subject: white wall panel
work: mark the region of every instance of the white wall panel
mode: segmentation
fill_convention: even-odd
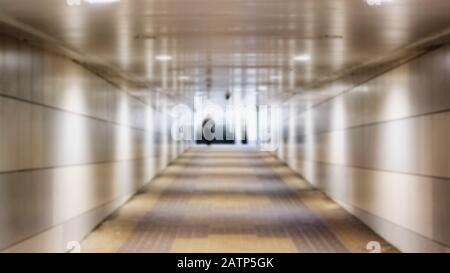
[[[164,112],[168,111],[160,104],[165,100],[158,98],[147,105],[129,94],[135,87],[120,89],[70,60],[28,45],[10,37],[0,37],[0,250],[15,251],[64,251],[67,240],[80,240],[103,219],[122,204],[183,151],[170,138],[170,120]],[[157,111],[149,104],[159,106]]]
[[[296,147],[297,165],[289,164],[315,186],[322,190],[364,221],[375,230],[405,251],[444,251],[450,246],[450,144],[450,64],[450,45],[428,53],[349,90],[341,90],[341,94],[329,100],[312,107],[296,115]],[[302,110],[299,96],[289,103],[297,103]],[[284,123],[285,131],[289,134],[292,127]],[[337,81],[328,88],[338,88],[341,84]]]

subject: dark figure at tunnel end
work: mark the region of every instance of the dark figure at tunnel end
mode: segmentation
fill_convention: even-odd
[[[208,117],[204,119],[204,120],[202,123],[202,138],[205,143],[209,146],[213,143],[215,134],[215,122],[210,118]]]

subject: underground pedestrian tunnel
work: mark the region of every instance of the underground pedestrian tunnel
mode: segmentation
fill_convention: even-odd
[[[446,0],[118,0],[0,0],[0,252],[168,253],[213,252],[269,253],[278,252],[450,252],[450,2]]]

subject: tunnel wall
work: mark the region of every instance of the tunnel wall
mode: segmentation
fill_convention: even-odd
[[[143,91],[134,88],[120,89],[67,58],[7,36],[0,36],[0,250],[24,252],[43,251],[56,252],[65,251],[67,242],[80,240],[107,216],[119,207],[183,151],[185,143],[170,141],[170,118],[163,107],[150,107],[149,105],[164,105],[161,98],[154,96],[145,102],[130,96],[129,92]]]
[[[428,53],[361,84],[342,90],[347,83],[337,81],[329,85],[326,90],[338,91],[336,96],[313,106],[304,111],[300,110],[298,97],[288,101],[283,114],[284,124],[282,141],[277,154],[308,181],[331,197],[381,235],[403,251],[449,251],[450,239],[450,64],[450,45]]]

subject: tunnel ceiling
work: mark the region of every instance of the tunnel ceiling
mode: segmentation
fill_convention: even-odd
[[[123,0],[113,3],[92,3],[100,0],[82,0],[80,5],[70,5],[66,2],[78,0],[0,0],[0,8],[2,21],[14,22],[32,30],[38,30],[71,49],[86,55],[86,60],[94,63],[98,61],[156,89],[177,96],[184,96],[193,92],[214,92],[221,93],[239,88],[245,91],[268,92],[275,98],[284,93],[297,93],[317,81],[359,65],[421,39],[427,35],[446,29],[450,24],[450,0],[393,0],[380,5],[369,5],[366,0],[155,0]],[[170,57],[170,61],[157,60],[165,56]]]

